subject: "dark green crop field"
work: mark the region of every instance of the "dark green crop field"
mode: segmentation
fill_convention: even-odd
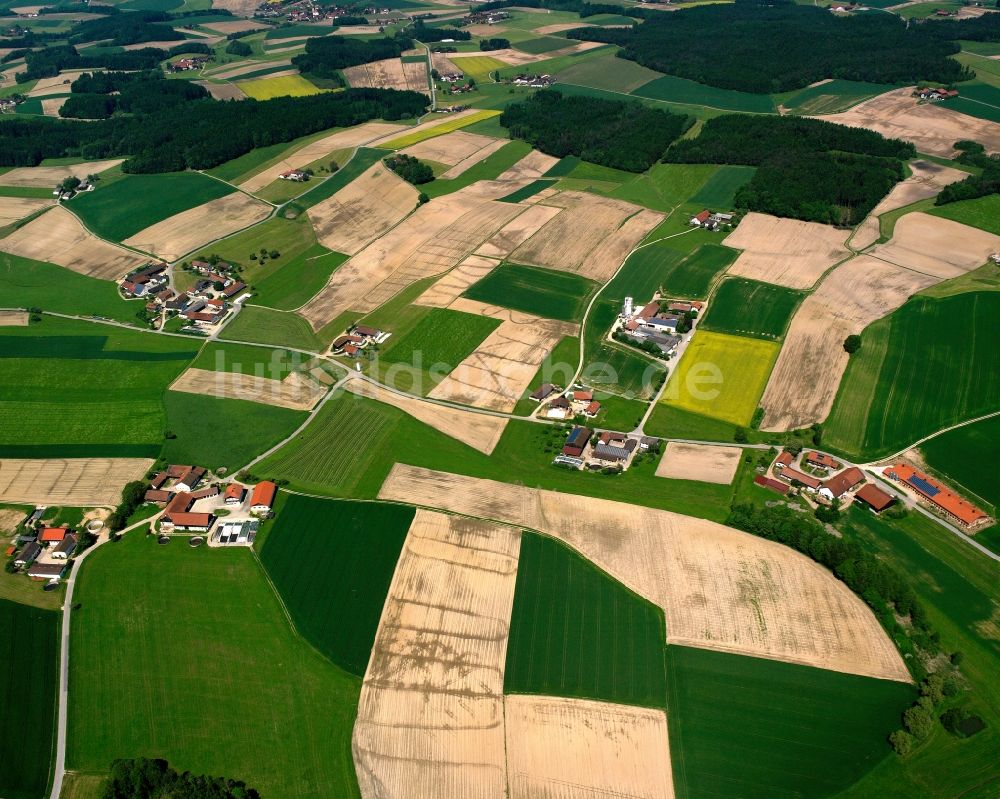
[[[734,165],[724,165],[719,168],[698,191],[692,198],[690,202],[702,204],[707,208],[714,211],[720,211],[733,208],[736,192],[753,178],[757,167]]]
[[[741,278],[728,278],[721,283],[714,295],[703,322],[705,329],[776,340],[782,337],[795,310],[805,293],[775,285]]]
[[[666,706],[664,667],[665,627],[662,610],[634,593],[560,542],[541,535],[525,533],[522,538],[505,673],[505,692],[578,697],[654,707]]]
[[[888,317],[869,326],[862,334],[862,349],[852,357],[826,426],[830,443],[844,451],[874,455],[890,453],[944,427],[1000,409],[1000,349],[996,345],[996,320],[1000,311],[1000,292],[974,292],[938,299],[917,296]]]
[[[738,252],[720,244],[709,243],[702,245],[676,263],[673,267],[664,270],[661,286],[666,293],[684,298],[700,299],[706,297],[715,279],[723,271],[736,259]]]
[[[299,632],[317,649],[347,671],[362,677],[367,666],[383,606],[401,549],[414,514],[413,507],[325,500],[286,494],[276,511],[276,518],[260,551],[261,561],[275,585]],[[304,535],[309,536],[313,545],[307,557],[302,549]]]
[[[718,88],[671,75],[664,75],[641,86],[630,93],[636,96],[682,104],[702,106],[725,111],[768,113],[774,113],[774,104],[770,96],[765,94],[755,94],[734,90]]]
[[[691,799],[715,797],[825,797],[847,787],[891,753],[886,736],[899,726],[902,711],[917,697],[911,685],[762,659],[676,646],[667,647],[669,727],[676,796]]]
[[[929,466],[944,477],[973,492],[981,499],[997,508],[1000,504],[1000,472],[993,467],[1000,459],[1000,417],[993,417],[945,433],[921,445],[920,449]]]
[[[105,184],[99,182],[95,191],[79,195],[71,203],[71,208],[93,232],[103,238],[119,242],[160,221],[201,204],[231,194],[235,189],[231,186],[195,172],[128,175]]]
[[[37,799],[46,794],[54,752],[58,684],[60,615],[55,612],[0,599],[0,663],[4,664],[0,672],[0,741],[4,742],[5,752],[0,761],[0,794],[7,799]]]
[[[546,318],[572,322],[581,320],[588,299],[599,286],[594,281],[566,272],[507,263],[493,270],[467,290],[463,296],[471,299],[494,304]]]
[[[436,364],[443,364],[449,367],[445,374],[460,363],[494,330],[500,325],[500,321],[492,318],[445,309],[432,308],[413,328],[399,336],[390,338],[382,347],[381,358],[387,362],[408,364],[426,369]]]

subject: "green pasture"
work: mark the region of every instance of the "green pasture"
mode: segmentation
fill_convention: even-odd
[[[500,325],[500,320],[441,308],[431,308],[413,327],[401,335],[390,338],[381,348],[380,357],[386,362],[404,364],[426,369],[434,365],[443,365],[447,367],[445,374],[460,363]]]
[[[85,316],[98,316],[126,323],[139,323],[135,316],[144,303],[123,300],[113,282],[85,276],[52,264],[0,252],[0,294],[3,298],[3,305],[11,307],[36,308],[67,314]]]
[[[727,796],[754,797],[784,797],[829,796],[847,787],[885,758],[893,757],[887,741],[888,734],[899,727],[901,713],[917,696],[911,685],[770,660],[670,645],[666,653],[668,680],[668,720],[676,795],[690,799]]]
[[[222,334],[223,339],[272,345],[278,347],[285,346],[317,353],[322,347],[322,343],[308,322],[302,317],[292,312],[275,310],[260,306],[244,304],[240,311],[225,328]]]
[[[574,322],[582,318],[587,301],[598,287],[595,282],[575,274],[510,263],[503,263],[469,288],[463,296],[467,298],[505,307],[546,318]]]
[[[240,778],[267,797],[359,796],[351,754],[351,736],[361,681],[332,664],[297,635],[258,561],[246,548],[191,549],[181,537],[162,547],[138,530],[90,555],[79,576],[75,598],[80,603],[72,618],[67,766],[71,771],[106,772],[115,758],[162,757],[178,770]]]
[[[844,451],[873,456],[890,454],[941,428],[997,410],[1000,387],[1000,349],[996,348],[995,321],[1000,310],[1000,293],[978,292],[937,299],[916,296],[894,313],[864,329],[861,350],[852,357],[826,425],[826,442]],[[873,353],[865,356],[866,347]]]
[[[905,6],[899,9],[894,13],[906,20],[914,19],[919,20],[934,16],[937,10],[943,10],[958,11],[963,7],[963,3],[958,0],[943,0],[940,2],[923,2]]]
[[[680,104],[705,106],[716,110],[755,113],[774,113],[775,109],[773,101],[769,96],[713,87],[690,80],[668,75],[663,75],[635,89],[630,93],[636,96]]]
[[[332,133],[337,132],[338,128],[330,128],[287,142],[281,142],[256,148],[243,155],[207,170],[208,174],[234,184],[240,184],[256,174],[288,157],[305,145],[313,141],[324,138]]]
[[[662,609],[636,595],[561,542],[539,534],[523,533],[521,545],[504,680],[504,692],[577,697],[653,707],[665,707],[666,695],[664,664],[665,629]]]
[[[960,93],[959,97],[943,101],[943,105],[966,114],[994,122],[1000,122],[1000,88],[987,82],[976,81],[962,84],[959,89]]]
[[[737,252],[720,244],[709,242],[699,245],[693,252],[685,253],[673,248],[673,241],[667,240],[642,248],[631,255],[615,283],[630,291],[637,302],[645,301],[659,288],[672,297],[702,299],[707,296],[718,275],[736,259]]]
[[[531,400],[529,396],[544,383],[551,383],[565,388],[574,376],[579,359],[579,339],[575,337],[564,337],[552,350],[542,363],[532,380],[526,388],[524,394],[512,411],[515,415],[528,415],[537,407],[537,403]]]
[[[646,434],[660,437],[727,442],[733,441],[737,425],[731,422],[696,413],[670,404],[658,403],[654,409],[644,428]]]
[[[675,164],[655,164],[650,169],[638,176],[633,176],[631,181],[610,192],[609,196],[639,204],[663,212],[671,212],[680,205],[689,201],[720,172],[725,171],[736,174],[733,170],[745,169],[740,167],[709,165]]]
[[[0,451],[11,457],[67,457],[71,454],[155,456],[159,451],[165,423],[162,401],[163,392],[197,352],[193,343],[182,339],[141,333],[106,325],[47,317],[43,321],[26,327],[0,328]]]
[[[662,76],[660,73],[642,66],[632,61],[616,57],[612,52],[600,57],[572,64],[556,74],[560,85],[567,83],[597,88],[626,94]]]
[[[691,202],[703,205],[707,208],[714,211],[733,208],[737,191],[752,179],[756,171],[755,167],[732,165],[726,165],[720,167],[692,197]]]
[[[205,344],[191,365],[192,367],[212,371],[221,371],[246,374],[276,380],[282,380],[290,373],[311,360],[310,356],[276,347],[224,343],[213,341]]]
[[[242,466],[289,435],[307,419],[307,412],[243,400],[223,398],[184,392],[168,391],[163,394],[167,428],[174,437],[164,441],[162,457],[173,463],[194,463],[203,465],[217,472],[221,469],[230,472]]]
[[[82,194],[73,199],[70,206],[88,228],[102,238],[120,242],[154,224],[183,211],[232,193],[234,188],[222,182],[196,172],[125,175],[120,178],[99,182],[95,191]]]
[[[633,91],[629,96],[649,107],[656,108],[674,113],[691,116],[697,119],[706,119],[730,112],[725,109],[719,109],[696,102],[678,101],[642,96]],[[627,99],[621,93],[593,87],[574,84],[557,84],[557,90],[566,95],[575,96],[585,96],[620,102]],[[540,70],[545,62],[539,62],[532,65],[533,69]],[[593,57],[602,52],[596,49],[587,52]],[[562,57],[556,57],[550,61],[559,62]],[[726,91],[724,90],[712,89],[712,91]],[[700,83],[693,86],[700,88]],[[747,95],[753,98],[757,95]]]
[[[542,36],[535,38],[531,38],[520,41],[512,42],[512,47],[517,50],[534,55],[544,54],[568,47],[575,43],[561,37],[551,36]]]
[[[804,296],[802,292],[771,284],[737,277],[723,280],[715,292],[703,322],[704,329],[775,340],[782,338],[796,308]]]
[[[991,194],[975,199],[965,200],[932,207],[926,211],[932,215],[948,219],[987,231],[1000,236],[1000,194]]]
[[[992,505],[994,509],[1000,508],[1000,472],[994,471],[992,466],[1000,456],[1000,417],[993,417],[945,433],[922,444],[920,450],[929,467],[947,480],[973,493],[974,499]]]
[[[971,52],[961,52],[953,56],[954,60],[974,70],[976,74],[976,80],[1000,89],[1000,62],[985,55],[976,54]]]
[[[0,760],[0,793],[7,799],[36,799],[47,794],[55,747],[59,658],[60,614],[53,610],[45,610],[0,598],[0,663],[5,664],[0,677],[0,696],[3,700],[0,716],[0,738],[5,744],[5,755]]]
[[[774,100],[790,113],[805,116],[811,116],[838,113],[875,96],[899,87],[891,84],[878,84],[840,79],[835,79],[828,82],[787,93],[774,96]]]
[[[408,506],[327,500],[310,497],[282,494],[276,509],[276,517],[260,550],[260,559],[300,634],[320,652],[346,671],[362,677],[367,666],[382,611],[399,555],[414,515],[414,509]],[[322,541],[308,559],[301,556],[302,534],[308,530],[314,530]]]
[[[349,256],[329,250],[320,244],[315,244],[303,253],[279,264],[277,269],[253,285],[256,292],[254,302],[281,310],[293,310],[305,304],[326,285],[333,272],[347,260]]]
[[[500,198],[501,201],[515,203],[520,202],[531,197],[552,186],[554,181],[550,179],[543,178],[534,181],[515,191],[510,194]]]
[[[297,293],[292,283],[298,276],[310,289],[318,280],[311,274],[312,256],[329,250],[320,249],[314,232],[306,215],[292,219],[273,217],[206,247],[192,258],[196,260],[206,260],[213,256],[241,267],[240,278],[254,289],[264,288],[261,292],[266,300],[285,302]],[[176,271],[184,280],[192,285],[197,279],[198,275]],[[261,249],[279,254],[277,258],[260,259]],[[287,266],[290,272],[286,278],[278,276]]]

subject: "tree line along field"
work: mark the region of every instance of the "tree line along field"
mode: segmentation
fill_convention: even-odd
[[[572,322],[582,318],[586,302],[598,287],[596,282],[575,274],[504,262],[466,290],[463,296],[472,299],[494,304],[546,318]]]
[[[886,736],[899,725],[902,712],[917,696],[911,685],[775,661],[671,645],[666,650],[668,682],[668,719],[676,796],[697,799],[724,796],[762,797],[789,796],[830,796],[849,786],[891,753]]]
[[[741,278],[727,278],[721,282],[714,294],[702,324],[704,329],[774,340],[780,339],[784,334],[794,312],[805,293],[775,285]]]
[[[862,334],[862,349],[851,358],[826,425],[826,442],[842,450],[874,457],[890,454],[941,428],[996,410],[1000,379],[1000,353],[995,345],[995,318],[1000,309],[1000,294],[993,292],[974,292],[938,299],[916,296],[893,314],[867,327]]]
[[[665,629],[662,609],[639,597],[558,540],[525,532],[522,537],[504,680],[504,692],[575,697],[662,708],[666,701],[663,653],[665,645]]]
[[[273,523],[260,549],[260,559],[300,634],[320,652],[346,671],[360,677],[364,675],[391,580],[414,513],[410,506],[326,500],[282,493]],[[307,527],[317,530],[324,543],[308,558],[303,560],[300,545],[301,531]]]
[[[156,456],[160,450],[165,424],[162,398],[166,388],[196,354],[196,343],[182,339],[141,333],[104,325],[45,317],[43,321],[19,328],[2,328],[0,340],[0,452],[13,457],[65,457],[71,451],[78,456]]]
[[[111,176],[107,172],[105,178],[98,182],[95,191],[80,194],[71,201],[69,208],[78,215],[88,228],[102,238],[120,242],[156,223],[176,214],[215,199],[229,195],[235,191],[234,187],[196,172]]]
[[[0,598],[0,663],[5,664],[0,681],[0,738],[5,744],[5,755],[0,760],[0,794],[9,799],[35,799],[45,794],[49,781],[53,757],[57,707],[56,698],[58,684],[60,615],[55,611],[37,608]]]
[[[163,547],[138,530],[90,555],[77,580],[78,609],[72,614],[67,769],[105,774],[116,757],[162,757],[178,770],[239,778],[268,797],[325,796],[358,797],[349,743],[360,690],[360,680],[330,663],[295,633],[261,567],[246,549],[192,549],[180,538]]]

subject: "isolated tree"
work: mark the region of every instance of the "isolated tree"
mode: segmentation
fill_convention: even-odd
[[[80,178],[73,176],[69,176],[60,183],[60,188],[64,191],[73,191],[77,189],[81,183]]]
[[[853,333],[846,338],[843,344],[844,349],[848,354],[852,354],[858,351],[861,347],[861,336]]]
[[[934,724],[934,718],[928,711],[918,705],[914,705],[906,710],[903,715],[904,728],[918,740],[922,740],[928,737],[933,730]]]
[[[889,735],[889,742],[896,753],[901,756],[905,756],[912,751],[914,744],[914,740],[913,736],[903,730],[897,730]]]

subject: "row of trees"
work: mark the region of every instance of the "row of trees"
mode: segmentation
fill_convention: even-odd
[[[58,121],[36,118],[10,118],[0,128],[0,166],[35,166],[45,158],[77,156],[88,160],[129,155],[122,168],[128,172],[160,172],[210,168],[262,146],[284,142],[331,127],[348,127],[374,119],[398,120],[417,117],[424,112],[428,98],[421,93],[383,89],[360,88],[303,97],[282,97],[264,101],[221,102],[210,99],[195,100],[157,111],[90,122]]]
[[[404,31],[405,35],[410,36],[419,41],[428,43],[439,42],[447,39],[457,41],[466,41],[472,38],[470,32],[451,27],[427,27],[422,19],[418,19]]]
[[[647,107],[639,103],[611,101],[585,96],[565,96],[557,91],[542,91],[522,102],[508,105],[500,117],[500,124],[509,129],[511,136],[528,142],[541,151],[559,157],[574,155],[591,162],[632,172],[643,172],[661,158],[668,146],[684,132],[692,121],[689,117]]]
[[[948,57],[961,49],[954,41],[930,30],[938,25],[910,25],[890,14],[833,15],[824,8],[794,4],[788,0],[736,0],[735,5],[704,5],[669,14],[654,14],[644,24],[627,29],[586,28],[567,32],[568,37],[621,45],[620,56],[661,72],[718,87],[756,93],[776,93],[801,88],[822,79],[837,78],[880,83],[900,83],[924,80],[948,84],[972,77],[967,68]]]
[[[217,777],[193,775],[189,772],[179,773],[163,759],[137,758],[112,762],[110,776],[101,788],[101,799],[259,799],[258,792],[241,781]]]
[[[946,186],[936,198],[935,204],[940,205],[963,200],[972,199],[1000,192],[1000,154],[988,155],[982,145],[973,141],[964,140],[956,143],[955,147],[961,153],[956,160],[962,163],[978,167],[983,171],[978,175],[971,175],[962,181]]]
[[[487,52],[497,50],[506,49],[510,47],[510,42],[508,39],[499,37],[494,37],[480,40],[479,45],[480,52],[481,51]]]
[[[292,62],[301,73],[325,79],[336,79],[338,70],[353,66],[380,60],[399,57],[403,52],[413,48],[413,40],[406,36],[398,35],[393,37],[385,37],[368,40],[363,40],[338,36],[312,37],[307,41],[304,53],[293,57]]]

